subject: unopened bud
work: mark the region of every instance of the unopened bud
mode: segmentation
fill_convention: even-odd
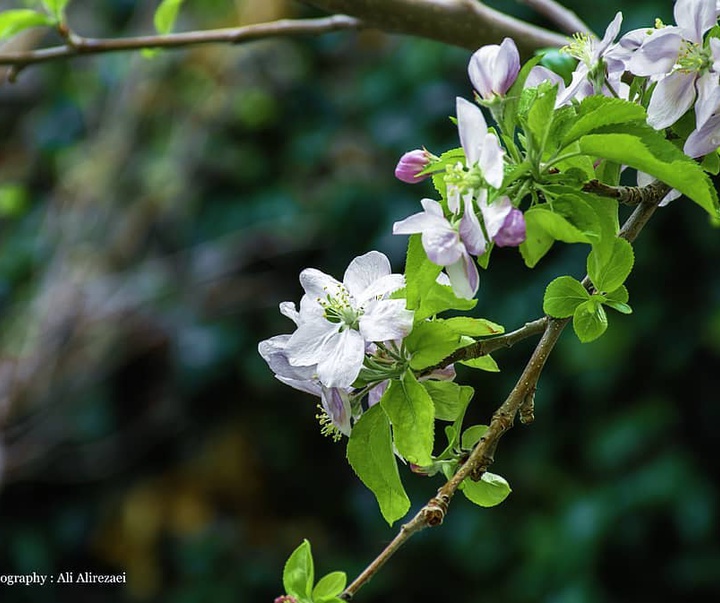
[[[431,161],[432,156],[426,149],[415,149],[404,154],[400,159],[395,170],[395,176],[400,180],[407,183],[412,184],[422,181],[429,177],[429,174],[419,176],[418,174],[428,167]]]
[[[519,209],[513,208],[508,214],[505,219],[502,226],[494,238],[495,244],[500,247],[512,247],[520,245],[526,238],[526,226],[523,214]]]
[[[284,596],[277,597],[274,601],[274,603],[297,603],[297,599],[295,597],[288,595],[282,595]]]

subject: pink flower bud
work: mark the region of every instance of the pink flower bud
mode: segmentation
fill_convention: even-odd
[[[274,603],[297,603],[297,599],[295,597],[288,595],[282,595],[284,596],[277,597],[274,601]]]
[[[424,149],[415,149],[404,154],[400,159],[395,170],[395,176],[400,180],[407,183],[412,184],[422,181],[429,177],[429,174],[418,176],[420,172],[427,168],[431,160],[431,156],[429,152]]]
[[[500,247],[518,246],[526,239],[526,226],[523,214],[519,209],[513,208],[508,214],[505,219],[502,226],[494,238],[494,243]]]
[[[470,79],[474,87],[483,99],[489,100],[496,96],[504,96],[515,81],[520,69],[519,53],[513,39],[505,38],[501,45],[490,45],[484,46],[475,52],[471,58],[468,69]]]

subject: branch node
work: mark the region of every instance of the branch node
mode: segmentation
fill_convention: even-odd
[[[434,527],[442,524],[448,509],[450,499],[447,495],[439,494],[428,501],[422,511],[423,517],[425,524],[431,527]]]
[[[534,412],[535,402],[536,386],[532,386],[524,398],[519,409],[520,422],[524,425],[527,425],[535,421],[535,417]]]

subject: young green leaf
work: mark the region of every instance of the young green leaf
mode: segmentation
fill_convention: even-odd
[[[608,324],[606,314],[602,305],[598,300],[591,298],[576,307],[573,317],[573,328],[578,338],[581,342],[586,343],[594,340],[601,336],[607,328]]]
[[[617,289],[609,293],[604,294],[605,300],[603,303],[609,307],[614,309],[619,312],[626,314],[632,313],[632,308],[627,303],[629,299],[629,295],[625,286],[622,286]]]
[[[451,381],[440,381],[428,380],[421,383],[432,400],[434,407],[434,414],[436,419],[447,421],[455,421],[464,413],[467,406],[474,393],[473,387],[467,386],[463,386]]]
[[[528,215],[541,228],[554,239],[568,243],[590,243],[591,241],[587,234],[571,223],[568,219],[544,206],[539,206],[526,211],[524,215],[527,223]]]
[[[411,355],[410,366],[416,371],[436,364],[445,358],[461,345],[461,338],[453,329],[439,321],[424,321],[414,326],[412,332],[405,338],[404,342]]]
[[[435,264],[428,259],[422,244],[421,235],[416,234],[410,236],[407,250],[405,272],[407,303],[408,309],[417,310],[420,306],[421,299],[424,297],[424,293],[434,285],[442,267]]]
[[[42,0],[43,4],[48,12],[55,17],[56,21],[62,21],[65,9],[69,1],[70,0]]]
[[[457,297],[450,286],[444,285],[434,281],[422,292],[419,307],[415,312],[415,319],[419,320],[430,317],[442,312],[449,310],[460,310],[465,311],[473,309],[477,303],[477,299],[469,299]]]
[[[549,283],[546,289],[543,302],[543,311],[548,315],[557,318],[565,318],[573,315],[578,307],[583,303],[590,298],[590,294],[581,283],[572,277],[568,276],[561,276]]]
[[[646,118],[645,111],[642,106],[625,100],[597,95],[585,97],[578,107],[575,121],[572,128],[567,131],[562,142],[563,147],[567,146],[581,137],[606,126],[631,123],[635,124],[644,122]]]
[[[488,425],[475,425],[467,428],[463,433],[461,439],[461,448],[467,450],[471,450],[488,430]]]
[[[328,603],[342,593],[346,586],[347,582],[347,577],[344,571],[336,571],[328,574],[319,580],[312,592],[312,597],[313,603]]]
[[[375,495],[384,518],[390,525],[406,514],[410,506],[410,502],[401,483],[393,448],[389,421],[381,405],[376,404],[364,412],[353,428],[347,446],[347,457],[350,464],[360,479]]]
[[[462,492],[472,502],[482,507],[491,507],[499,504],[506,499],[511,491],[509,484],[505,479],[498,475],[487,472],[482,475],[481,480],[477,481],[467,478],[462,482]]]
[[[409,462],[421,466],[428,466],[432,464],[432,453],[434,433],[434,408],[433,401],[428,392],[417,380],[411,371],[406,371],[400,380],[392,380],[389,386],[380,400],[380,405],[391,422],[395,446],[398,452]]]
[[[532,210],[527,210],[524,215],[526,224],[526,240],[518,247],[524,262],[530,268],[534,268],[542,257],[550,250],[555,240],[543,227],[540,219],[535,217]]]
[[[486,319],[462,316],[439,320],[458,334],[473,337],[478,337],[496,335],[504,333],[504,327]]]
[[[587,257],[587,268],[588,274],[596,290],[600,292],[614,291],[622,285],[631,272],[634,262],[634,254],[631,244],[624,239],[616,238],[609,251],[603,254],[594,248]]]
[[[476,369],[483,370],[489,372],[499,372],[500,369],[496,361],[489,355],[485,355],[479,357],[460,361],[460,364]]]
[[[29,9],[15,9],[0,12],[0,40],[10,37],[32,27],[45,26],[52,26],[56,23],[51,16],[45,13]]]
[[[553,124],[555,101],[557,95],[558,87],[549,83],[538,86],[538,93],[529,109],[527,117],[527,126],[530,134],[532,135],[538,158],[542,157],[545,150],[548,134]]]
[[[288,559],[284,567],[283,576],[283,584],[286,594],[299,598],[306,599],[310,598],[311,593],[314,581],[314,568],[310,543],[305,539],[293,552]]]
[[[156,29],[159,34],[164,35],[170,33],[173,28],[176,21],[179,10],[184,0],[163,0],[155,11],[154,20],[154,24]]]

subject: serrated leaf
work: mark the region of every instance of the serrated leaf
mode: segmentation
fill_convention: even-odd
[[[400,480],[397,464],[393,449],[389,420],[380,404],[376,404],[363,413],[354,426],[348,441],[347,452],[348,461],[360,479],[375,495],[384,518],[390,525],[405,515],[410,507],[410,502]]]
[[[347,583],[347,577],[344,571],[336,571],[328,574],[319,580],[312,592],[313,603],[326,603],[335,598],[344,591]]]
[[[156,29],[159,34],[164,35],[170,33],[175,24],[179,10],[184,0],[162,0],[162,1],[156,10],[154,16],[154,24]]]
[[[503,326],[486,319],[461,316],[447,319],[443,319],[439,321],[449,327],[455,332],[460,335],[466,335],[472,337],[477,337],[503,334],[505,330]]]
[[[622,285],[629,275],[634,264],[634,254],[631,244],[624,239],[616,238],[608,253],[602,254],[594,248],[587,257],[587,268],[588,274],[596,290],[601,292],[614,291]]]
[[[716,191],[710,179],[700,166],[657,132],[648,126],[632,124],[624,124],[615,131],[611,127],[601,128],[598,132],[581,137],[578,142],[581,152],[596,157],[606,159],[635,168],[648,174],[678,190],[690,198],[714,217],[720,216],[720,208]]]
[[[538,88],[538,93],[528,111],[527,120],[527,128],[533,139],[533,143],[538,157],[542,156],[544,151],[548,135],[553,123],[555,102],[558,90],[557,86],[548,82],[541,84]]]
[[[409,462],[421,466],[428,466],[432,464],[432,454],[434,435],[434,408],[433,401],[428,392],[417,380],[411,371],[406,371],[400,380],[392,380],[389,386],[380,400],[380,404],[389,419],[392,426],[393,438],[395,446],[399,454]]]
[[[461,439],[461,448],[467,450],[471,450],[484,435],[488,429],[488,425],[475,425],[467,428],[463,433]]]
[[[414,326],[412,331],[404,340],[405,346],[411,354],[410,367],[415,370],[419,370],[437,364],[462,345],[460,336],[454,331],[440,321],[424,321]]]
[[[448,310],[460,310],[465,311],[473,309],[477,303],[477,299],[467,299],[456,296],[451,287],[434,281],[422,292],[419,307],[415,312],[415,319],[418,320],[430,317]]]
[[[476,369],[483,370],[489,372],[499,372],[500,369],[496,361],[489,355],[484,355],[479,357],[460,361],[460,364]]]
[[[510,493],[511,489],[507,481],[500,476],[492,473],[486,472],[479,481],[474,481],[467,477],[462,483],[462,492],[472,502],[482,507],[490,507],[498,505],[505,500]]]
[[[599,301],[591,298],[577,307],[573,316],[573,328],[578,338],[581,342],[586,343],[594,340],[601,336],[606,330],[608,325],[606,314],[602,305]]]
[[[543,302],[543,311],[548,315],[557,318],[566,318],[573,315],[578,307],[583,303],[590,298],[590,294],[581,283],[572,277],[568,276],[561,276],[549,283],[546,289]]]
[[[0,39],[8,38],[30,28],[41,26],[51,26],[55,25],[54,19],[48,14],[30,9],[15,9],[0,12]]]
[[[526,240],[519,246],[519,250],[526,265],[530,268],[534,268],[542,257],[550,250],[555,240],[551,235],[547,233],[540,222],[531,211],[533,210],[529,210],[524,213],[526,228]]]
[[[567,131],[563,140],[563,146],[567,146],[581,137],[607,126],[631,123],[635,124],[645,122],[646,114],[642,106],[622,99],[593,95],[582,100],[577,109],[577,115],[573,127]]]
[[[456,421],[465,411],[474,393],[473,387],[467,386],[463,386],[451,381],[440,381],[428,380],[422,382],[422,386],[425,388],[433,402],[435,419],[449,421]]]
[[[314,566],[312,556],[310,542],[306,538],[293,552],[288,559],[284,567],[283,576],[283,584],[286,594],[300,598],[309,598],[312,591],[314,580]]]
[[[616,310],[624,314],[632,314],[632,308],[628,305],[629,295],[626,286],[622,286],[617,289],[609,293],[604,294],[605,300],[603,303],[607,306]]]
[[[531,209],[525,212],[526,223],[529,215],[534,222],[555,240],[557,240],[568,243],[591,243],[590,239],[585,233],[575,226],[565,217],[543,206],[539,206]]]

